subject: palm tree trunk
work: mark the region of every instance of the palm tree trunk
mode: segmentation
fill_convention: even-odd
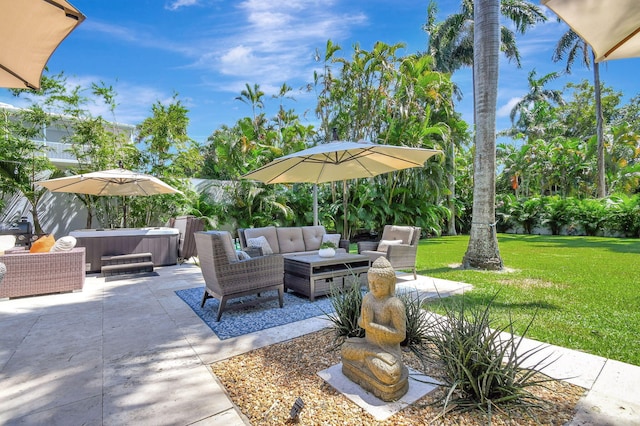
[[[472,219],[469,244],[462,263],[464,268],[502,269],[503,264],[499,253],[495,225],[495,174],[496,152],[496,113],[499,61],[499,34],[500,0],[476,0],[474,4],[474,62],[473,66],[474,88],[475,138],[474,179]]]
[[[594,67],[594,86],[595,96],[596,118],[597,146],[597,197],[602,198],[606,197],[605,167],[604,148],[603,121],[603,115],[601,101],[601,91],[599,71],[599,63],[595,62],[595,56],[593,57]]]
[[[447,198],[449,208],[451,216],[448,222],[448,228],[447,233],[449,236],[453,236],[457,235],[456,228],[456,209],[454,199],[455,201],[455,186],[456,182],[455,177],[455,146],[452,140],[450,141],[449,148],[449,152],[447,156],[447,162],[448,164],[447,171],[448,186],[450,193]]]

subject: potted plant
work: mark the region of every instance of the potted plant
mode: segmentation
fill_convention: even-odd
[[[322,257],[331,257],[335,256],[336,251],[335,253],[336,246],[335,244],[329,241],[325,241],[320,245],[320,249],[319,250],[318,255]]]

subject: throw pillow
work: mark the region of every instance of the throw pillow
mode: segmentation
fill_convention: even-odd
[[[55,240],[52,234],[41,237],[31,244],[30,253],[40,253],[49,252],[55,243]]]
[[[341,234],[324,234],[322,238],[322,243],[329,242],[333,243],[335,246],[335,248],[338,248],[340,242]]]
[[[251,259],[251,258],[249,255],[249,254],[242,250],[236,250],[236,253],[239,261],[241,261]]]
[[[72,236],[65,236],[57,240],[50,250],[52,252],[69,251],[75,247],[77,242],[76,238]]]
[[[0,255],[1,255],[7,250],[11,248],[15,247],[15,243],[16,239],[14,235],[0,235]]]
[[[388,247],[391,245],[398,245],[402,244],[402,240],[380,240],[380,241],[378,245],[377,251],[386,253],[388,251]]]
[[[273,251],[267,240],[265,236],[258,236],[260,237],[252,238],[248,238],[247,243],[248,247],[258,247],[262,249],[262,254],[265,255],[269,255],[273,254]]]

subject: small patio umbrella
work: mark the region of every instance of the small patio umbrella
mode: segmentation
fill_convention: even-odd
[[[442,152],[437,150],[377,144],[366,142],[334,141],[281,157],[256,170],[244,175],[243,178],[257,180],[266,183],[321,183],[342,180],[373,177],[385,173],[415,167],[422,167],[427,159]],[[314,198],[314,223],[317,223],[317,199]],[[346,206],[345,208],[345,224],[346,222]],[[344,200],[346,205],[346,190]]]
[[[115,169],[95,172],[66,177],[35,182],[37,184],[48,189],[53,192],[61,192],[78,193],[105,196],[148,196],[153,195],[183,193],[152,176],[120,168]],[[125,206],[123,222],[126,228],[126,208]]]
[[[42,72],[49,58],[61,42],[84,20],[85,16],[68,2],[64,0],[0,0],[0,87],[15,88],[26,88],[39,89]]]
[[[596,62],[614,59],[628,58],[640,56],[640,0],[617,0],[613,2],[600,0],[542,0],[542,4],[550,8],[564,21],[584,40],[591,46],[595,54]]]

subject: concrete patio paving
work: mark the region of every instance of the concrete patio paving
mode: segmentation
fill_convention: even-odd
[[[204,285],[199,268],[190,263],[177,266],[157,268],[158,276],[119,280],[108,282],[96,275],[88,275],[82,292],[0,301],[0,424],[21,425],[127,425],[131,424],[176,425],[244,425],[249,423],[233,404],[208,367],[211,363],[261,347],[303,335],[326,327],[329,322],[319,317],[221,341],[176,294],[175,290]],[[572,425],[640,425],[640,367],[550,345],[547,349],[560,358],[545,372],[553,377],[564,378],[589,390],[580,403]],[[413,282],[411,275],[399,276],[399,281],[415,287],[426,295],[445,294],[464,291],[468,285],[423,277]]]

